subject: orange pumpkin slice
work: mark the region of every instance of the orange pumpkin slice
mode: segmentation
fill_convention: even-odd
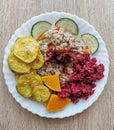
[[[56,112],[61,110],[65,108],[70,102],[71,101],[70,98],[60,98],[58,95],[52,94],[50,98],[46,107],[47,111],[52,112]]]
[[[46,86],[50,89],[54,91],[60,92],[61,90],[60,83],[59,76],[55,74],[55,75],[48,76],[44,76],[43,75],[42,80]]]

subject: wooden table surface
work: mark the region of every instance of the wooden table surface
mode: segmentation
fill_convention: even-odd
[[[1,53],[0,60],[0,116],[0,130],[113,130],[114,122],[113,118],[114,102],[113,98],[114,86],[114,57],[114,0],[0,0],[0,55]],[[5,48],[11,36],[18,27],[27,20],[36,15],[46,12],[50,12],[53,11],[62,11],[67,12],[78,15],[78,16],[83,18],[95,27],[102,37],[106,44],[107,49],[109,54],[110,62],[110,71],[108,81],[103,92],[97,101],[89,108],[83,112],[74,116],[68,118],[60,119],[52,119],[42,118],[29,112],[21,107],[13,98],[9,92],[5,84],[2,72],[2,62]]]

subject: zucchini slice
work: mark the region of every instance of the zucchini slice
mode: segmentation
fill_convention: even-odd
[[[32,26],[31,33],[31,34],[37,41],[39,37],[39,36],[48,30],[52,25],[52,24],[47,21],[40,21],[36,23]]]
[[[87,46],[90,51],[91,54],[93,54],[97,51],[99,47],[99,43],[96,37],[91,34],[87,33],[86,34],[82,34],[81,37],[84,42]]]
[[[76,22],[69,18],[62,18],[60,19],[54,24],[57,25],[63,28],[67,31],[72,33],[76,35],[78,35],[79,31],[79,30],[78,26]]]

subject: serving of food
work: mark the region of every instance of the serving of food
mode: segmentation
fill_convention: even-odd
[[[13,96],[21,105],[23,107],[35,114],[37,114],[43,117],[56,118],[62,118],[70,116],[81,112],[90,106],[94,102],[95,102],[101,93],[107,81],[109,68],[109,63],[107,51],[105,45],[100,36],[93,27],[83,20],[74,15],[66,13],[60,12],[53,12],[51,13],[41,14],[41,15],[34,17],[21,26],[15,33],[10,40],[6,48],[3,63],[3,71],[5,80],[9,90]]]

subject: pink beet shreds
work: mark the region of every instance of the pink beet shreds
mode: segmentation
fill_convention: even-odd
[[[84,98],[82,99],[87,99],[88,97],[94,93],[94,89],[96,86],[95,81],[102,79],[104,76],[103,71],[104,73],[104,66],[103,64],[99,64],[98,66],[96,58],[90,58],[90,55],[80,55],[80,56],[76,58],[73,62],[73,71],[70,76],[69,81],[65,82],[61,84],[62,86],[62,90],[58,95],[62,98],[70,97],[72,102],[75,103],[77,103],[80,99]]]

